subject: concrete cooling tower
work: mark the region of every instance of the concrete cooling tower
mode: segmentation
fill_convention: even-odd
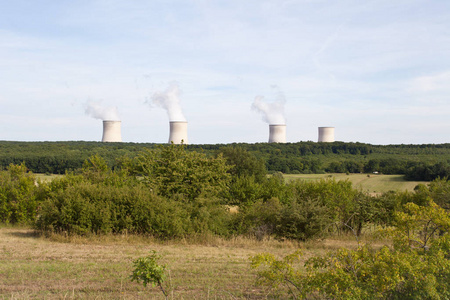
[[[121,133],[121,121],[114,121],[104,120],[103,123],[103,133],[102,142],[122,142]]]
[[[280,125],[270,124],[269,127],[269,143],[286,143],[286,125]]]
[[[334,142],[335,140],[335,135],[334,137],[335,129],[334,127],[319,127],[318,130],[319,137],[318,138],[318,142]]]
[[[184,144],[188,144],[187,129],[187,122],[185,121],[171,121],[170,123],[170,127],[169,144],[173,142],[175,144],[179,144],[183,143]]]

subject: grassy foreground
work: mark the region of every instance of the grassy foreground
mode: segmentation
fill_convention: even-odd
[[[281,257],[291,253],[299,247],[304,248],[305,258],[313,254],[318,254],[341,246],[352,247],[355,243],[352,238],[346,238],[306,244],[297,244],[289,242],[259,241],[241,238],[230,240],[224,240],[216,238],[202,238],[202,241],[173,241],[167,242],[155,241],[150,238],[129,235],[115,236],[73,237],[69,238],[60,236],[42,237],[29,228],[0,227],[0,298],[6,299],[163,299],[160,289],[143,286],[129,279],[133,268],[132,261],[149,254],[150,250],[155,250],[163,256],[161,263],[166,264],[170,272],[170,299],[267,299],[268,291],[254,285],[255,276],[249,265],[248,257],[263,252],[270,252]]]
[[[336,173],[334,174],[285,174],[284,177],[288,180],[293,180],[298,179],[310,181],[313,180],[318,180],[324,178],[334,178],[337,180],[348,180],[352,183],[354,187],[366,192],[378,194],[390,191],[413,191],[415,186],[421,183],[425,184],[429,182],[409,181],[404,180],[403,175],[364,174],[351,174],[347,175],[343,173]]]

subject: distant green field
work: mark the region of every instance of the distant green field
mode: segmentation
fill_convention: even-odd
[[[65,175],[51,174],[52,175],[40,174],[37,173],[35,174],[37,178],[44,182],[48,182],[54,179]]]
[[[414,187],[421,183],[425,184],[429,182],[408,181],[404,180],[403,175],[392,175],[370,174],[369,176],[366,174],[349,174],[349,175],[338,173],[340,174],[285,174],[284,176],[287,181],[298,179],[307,181],[318,180],[324,178],[333,178],[337,180],[349,180],[355,188],[359,188],[363,191],[371,193],[381,193],[393,190],[394,191],[413,191]]]

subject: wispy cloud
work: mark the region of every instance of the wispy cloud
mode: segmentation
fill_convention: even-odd
[[[183,110],[189,117],[191,142],[203,143],[246,141],[253,142],[266,140],[266,129],[249,108],[257,92],[270,102],[271,98],[265,89],[275,82],[283,88],[283,93],[289,101],[289,108],[286,112],[292,136],[287,140],[316,139],[316,126],[336,124],[336,135],[348,140],[366,139],[370,143],[370,136],[359,135],[358,131],[372,131],[373,123],[363,121],[390,116],[383,126],[397,126],[399,121],[409,122],[422,112],[422,126],[417,133],[425,142],[446,142],[448,134],[440,128],[447,122],[450,67],[448,29],[450,25],[450,2],[434,0],[362,1],[263,0],[237,1],[174,0],[169,2],[159,1],[94,0],[51,3],[31,2],[26,9],[14,1],[5,2],[0,13],[0,83],[2,112],[12,116],[32,116],[50,124],[62,118],[91,122],[78,107],[90,99],[103,99],[112,105],[121,107],[123,136],[131,141],[166,141],[166,130],[155,124],[166,124],[166,115],[157,109],[146,109],[145,102],[155,90],[163,91],[170,80],[177,80],[183,88]],[[85,136],[77,136],[76,124],[70,122],[53,129],[53,140],[67,139],[68,133],[75,133],[70,138],[96,140],[97,134],[84,130]],[[24,141],[35,136],[34,128],[25,123],[15,126],[7,123],[15,118],[4,118],[2,127],[14,128],[10,135]],[[380,144],[384,139],[404,143],[417,139],[402,132],[389,131],[371,136]],[[428,138],[426,133],[434,122],[441,125]],[[356,130],[352,124],[353,120],[361,120]],[[202,128],[202,124],[208,124],[208,130]]]
[[[411,91],[415,92],[428,93],[440,92],[441,93],[446,93],[450,92],[450,71],[447,71],[436,74],[421,76],[413,79],[411,85]]]

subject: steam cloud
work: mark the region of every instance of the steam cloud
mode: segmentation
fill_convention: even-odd
[[[286,101],[284,96],[277,87],[277,93],[275,99],[275,101],[271,103],[267,103],[263,101],[264,97],[259,95],[255,97],[255,99],[252,105],[252,109],[262,114],[263,121],[273,125],[282,125],[286,124],[284,108]]]
[[[88,101],[85,105],[85,113],[90,116],[97,119],[112,121],[118,121],[120,120],[117,107],[113,106],[107,107],[102,106],[101,104],[93,101]]]
[[[172,82],[167,89],[161,92],[155,92],[151,97],[153,103],[158,106],[163,108],[167,111],[170,121],[187,121],[183,114],[180,104],[179,96],[180,94],[179,86],[176,82]]]

